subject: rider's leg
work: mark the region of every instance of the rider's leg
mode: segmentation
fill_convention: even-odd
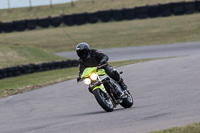
[[[121,87],[123,90],[127,90],[127,86],[124,82],[124,81],[118,72],[115,70],[109,65],[108,64],[105,68],[106,73],[113,79],[118,82]]]
[[[127,85],[125,84],[123,79],[121,77],[120,80],[118,82],[123,90],[127,90]]]

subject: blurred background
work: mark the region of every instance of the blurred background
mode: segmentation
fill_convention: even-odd
[[[48,5],[53,6],[55,4],[67,3],[71,2],[72,3],[76,0],[1,0],[0,3],[0,9],[6,9],[15,8],[26,7],[30,7],[30,8],[34,6],[39,6]]]

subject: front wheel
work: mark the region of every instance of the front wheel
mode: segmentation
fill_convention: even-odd
[[[95,89],[97,90],[94,90],[94,95],[96,99],[99,104],[104,110],[108,112],[112,112],[114,108],[113,104],[111,100],[112,99],[106,99],[105,95],[106,94],[99,89]]]
[[[125,108],[130,108],[133,104],[134,102],[133,101],[132,94],[131,96],[130,92],[128,92],[127,97],[123,99],[123,101],[120,105]]]

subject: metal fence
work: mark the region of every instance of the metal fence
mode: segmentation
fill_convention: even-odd
[[[12,8],[27,7],[31,8],[35,6],[50,5],[48,6],[53,7],[54,4],[70,3],[73,5],[75,4],[73,3],[77,0],[0,0],[0,9],[10,9]],[[90,1],[93,2],[93,0]]]

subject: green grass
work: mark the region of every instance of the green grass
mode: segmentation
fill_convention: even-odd
[[[22,46],[33,46],[45,49],[52,52],[65,51],[74,51],[77,43],[82,42],[88,42],[92,48],[108,48],[115,47],[136,46],[158,44],[165,44],[170,43],[183,42],[200,41],[200,36],[199,38],[200,30],[200,14],[195,14],[191,15],[178,16],[166,17],[168,18],[162,17],[153,19],[149,19],[141,20],[139,19],[131,21],[112,22],[106,23],[88,24],[80,26],[64,27],[45,29],[31,31],[21,32],[15,32],[7,34],[6,33],[0,34],[0,46],[19,44]]]
[[[36,73],[25,75],[20,76],[16,77],[8,78],[0,80],[0,97],[3,97],[15,94],[20,93],[31,90],[39,88],[43,86],[44,86],[60,82],[77,77],[78,73],[78,68],[68,68],[66,69],[62,69],[49,71]]]
[[[154,131],[149,133],[200,133],[200,123],[196,123],[194,124],[193,124],[181,127],[177,127],[164,130],[160,131]]]
[[[25,75],[19,76],[17,77],[7,78],[0,80],[0,97],[3,97],[15,94],[20,93],[31,90],[35,89],[52,84],[64,81],[75,78],[78,76],[78,67],[72,67],[74,68],[70,68],[55,70],[43,72],[41,72]],[[142,62],[152,60],[150,59],[147,59],[143,60],[133,60],[129,61],[113,62],[108,63],[114,67],[114,68],[125,65]]]
[[[93,0],[95,2],[93,3],[91,2],[92,0],[80,0],[76,2],[74,2],[74,6],[71,6],[71,3],[65,4],[54,5],[53,8],[50,8],[50,6],[46,6],[34,7],[32,9],[28,8],[22,8],[7,10],[0,10],[0,21],[8,21],[24,19],[38,18],[50,16],[57,16],[63,14],[69,14],[85,12],[92,12],[102,10],[113,9],[130,8],[138,6],[149,5],[161,3],[178,2],[182,0],[163,0],[165,1],[157,0]],[[187,1],[192,1],[190,0],[184,0]]]
[[[0,46],[0,68],[12,66],[25,64],[32,63],[37,63],[53,61],[57,60],[61,60],[66,59],[55,55],[52,53],[48,51],[44,50],[43,49],[29,46]]]

